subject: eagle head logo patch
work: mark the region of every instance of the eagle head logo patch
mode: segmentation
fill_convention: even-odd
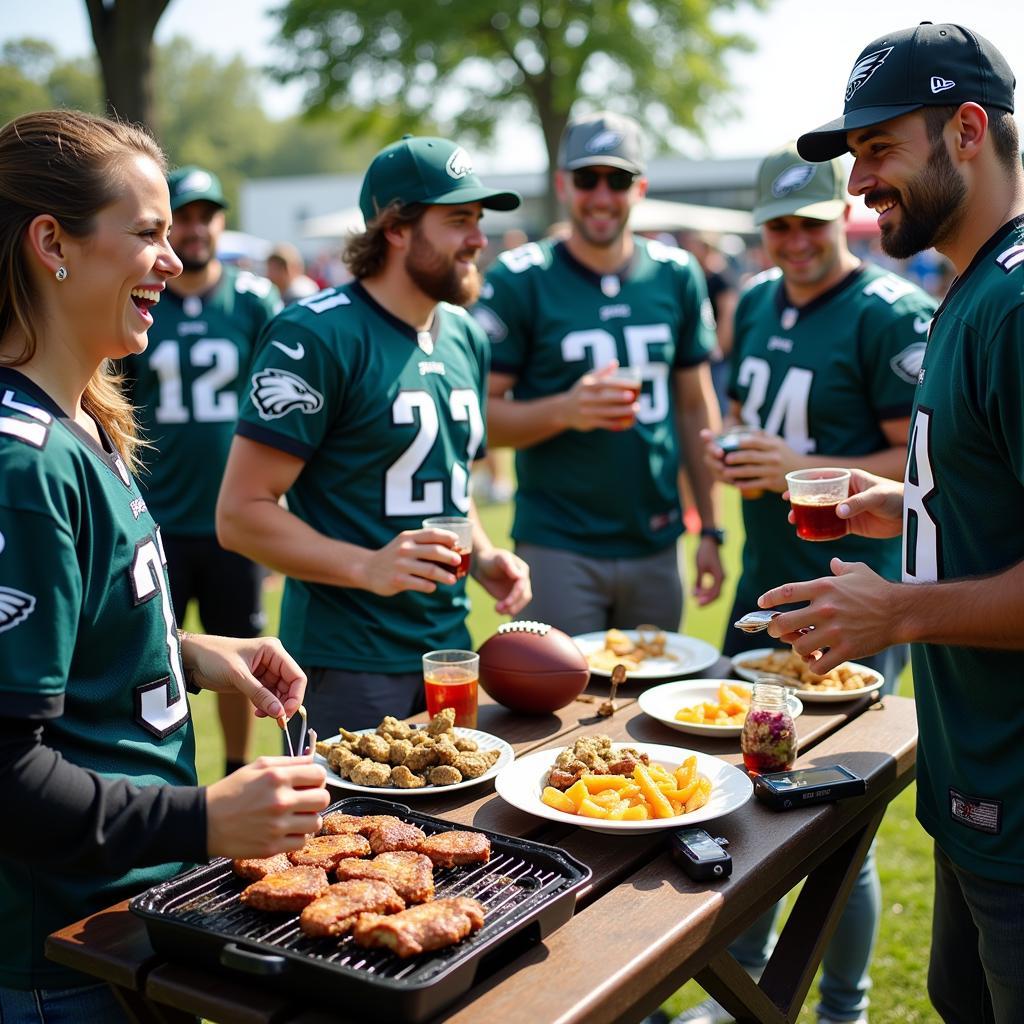
[[[616,149],[622,142],[624,137],[622,133],[611,129],[607,129],[598,133],[586,142],[585,148],[588,152],[595,153],[601,153]]]
[[[11,588],[0,586],[0,632],[3,632],[20,624],[31,614],[36,605],[36,597]]]
[[[922,366],[926,351],[926,342],[915,342],[908,346],[890,360],[890,366],[896,376],[908,383],[912,384],[919,383],[922,372]]]
[[[474,172],[471,160],[467,152],[461,147],[457,147],[448,160],[446,164],[447,173],[453,178],[460,179]]]
[[[849,102],[854,93],[860,89],[883,64],[892,51],[894,47],[887,47],[865,55],[856,63],[849,77],[845,97],[846,101]]]
[[[275,368],[268,368],[253,375],[251,397],[261,417],[266,420],[279,418],[296,409],[305,414],[317,413],[323,406],[323,396],[297,375],[291,372]]]
[[[771,191],[773,198],[782,198],[805,187],[814,176],[817,170],[817,165],[801,163],[792,165],[781,172],[772,183]]]

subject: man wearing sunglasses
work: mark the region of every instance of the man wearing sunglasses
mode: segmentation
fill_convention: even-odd
[[[515,447],[518,484],[513,532],[517,553],[531,565],[535,597],[523,614],[555,625],[571,634],[651,623],[669,631],[679,629],[683,600],[676,542],[683,530],[678,484],[681,442],[703,527],[696,563],[695,598],[703,605],[718,596],[723,578],[712,479],[703,459],[699,430],[717,426],[718,414],[707,361],[716,341],[702,270],[685,251],[633,236],[628,229],[630,210],[646,193],[639,126],[629,118],[605,112],[570,121],[561,141],[556,182],[572,228],[567,239],[528,244],[502,254],[489,272],[476,313],[493,341],[487,428],[492,444]]]

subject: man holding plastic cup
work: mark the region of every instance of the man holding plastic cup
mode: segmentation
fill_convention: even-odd
[[[217,522],[221,542],[287,575],[279,630],[309,678],[305,701],[311,725],[321,735],[376,725],[384,716],[406,717],[425,707],[421,658],[425,650],[469,647],[464,555],[472,548],[470,573],[496,600],[497,612],[514,615],[530,600],[529,568],[511,552],[495,549],[478,521],[468,490],[471,463],[484,452],[486,383],[490,356],[485,334],[462,307],[476,299],[481,283],[475,260],[487,242],[479,224],[485,210],[512,210],[520,204],[519,195],[487,187],[474,172],[466,150],[444,139],[405,137],[373,158],[359,198],[367,229],[349,240],[344,256],[356,280],[294,303],[269,324],[261,338],[220,495]],[[450,527],[424,524],[430,516],[464,517],[472,545]]]

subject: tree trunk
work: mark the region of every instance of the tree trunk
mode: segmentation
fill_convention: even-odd
[[[107,105],[111,113],[123,119],[144,124],[155,131],[153,84],[153,38],[158,21],[170,0],[85,0],[102,75]]]

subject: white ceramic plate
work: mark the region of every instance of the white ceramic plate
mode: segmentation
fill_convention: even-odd
[[[701,671],[714,665],[720,657],[720,652],[706,641],[672,632],[665,632],[665,652],[672,657],[646,658],[636,670],[628,673],[626,682],[642,679],[661,679],[686,675]],[[598,631],[571,637],[585,656],[604,648],[607,631]],[[610,677],[610,671],[591,668],[592,675]],[[636,630],[621,630],[625,635],[635,642],[638,635]]]
[[[670,770],[676,768],[691,754],[697,757],[697,770],[710,778],[712,785],[710,799],[705,806],[688,814],[670,818],[635,821],[609,821],[570,814],[555,809],[541,802],[541,795],[550,769],[563,747],[555,747],[521,756],[502,770],[495,781],[495,790],[506,802],[527,813],[550,820],[608,834],[643,834],[670,828],[678,828],[704,822],[727,815],[741,806],[752,796],[752,783],[745,773],[717,757],[679,747],[628,742],[614,745],[632,747]]]
[[[507,742],[492,734],[472,729],[457,727],[453,730],[458,736],[475,741],[481,751],[496,749],[501,751],[499,758],[486,773],[476,778],[446,786],[428,785],[414,789],[395,787],[377,787],[361,786],[339,776],[328,767],[326,759],[319,754],[315,755],[315,761],[325,767],[328,784],[337,788],[372,796],[382,796],[405,797],[422,795],[439,796],[445,793],[476,786],[496,777],[501,770],[514,761],[514,750]],[[339,734],[329,738],[325,742],[336,743],[342,738]],[[374,728],[355,731],[358,735],[375,732]]]
[[[849,662],[851,667],[873,681],[866,687],[848,690],[825,690],[801,688],[798,680],[794,677],[783,677],[798,695],[806,702],[842,702],[872,693],[881,687],[885,681],[881,674],[865,666],[855,662]],[[763,657],[775,652],[778,648],[765,648],[746,651],[732,657],[733,670],[744,679],[752,682],[764,674],[764,670],[757,670],[745,667],[745,662]]]
[[[668,683],[645,690],[640,694],[638,702],[642,711],[671,728],[686,733],[727,737],[739,736],[743,726],[735,725],[720,725],[684,722],[676,719],[675,715],[681,708],[699,704],[705,701],[717,701],[718,687],[721,682],[750,689],[735,680],[699,679]],[[790,715],[795,719],[803,712],[803,705],[799,698],[790,693],[788,700]]]

